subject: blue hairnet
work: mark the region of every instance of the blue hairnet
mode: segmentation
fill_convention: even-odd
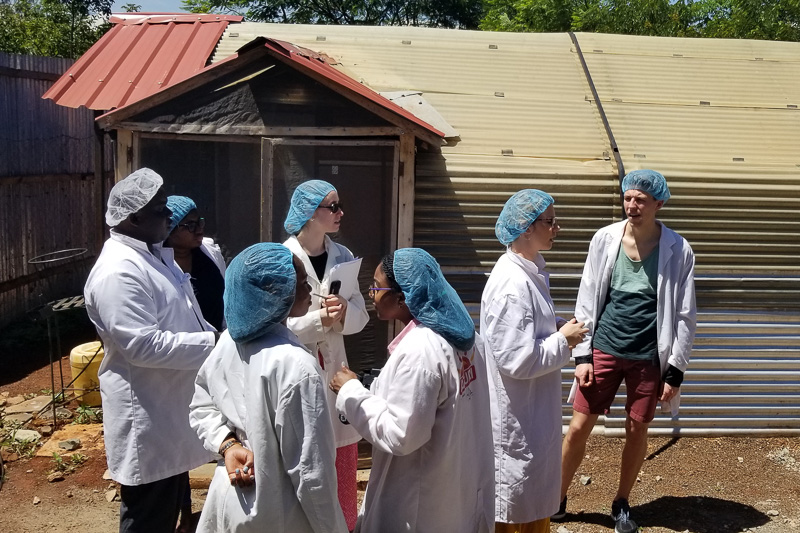
[[[495,235],[501,243],[507,246],[519,237],[554,201],[550,195],[542,191],[534,189],[524,189],[514,194],[505,204],[497,220],[495,227]]]
[[[286,319],[294,303],[297,277],[293,262],[293,253],[283,245],[275,243],[258,243],[247,248],[232,260],[225,273],[224,314],[231,337],[237,342],[246,342],[261,336],[272,326]]]
[[[395,251],[393,258],[393,271],[395,279],[405,295],[405,302],[414,318],[443,337],[457,349],[463,351],[469,350],[474,345],[475,333],[474,323],[458,295],[445,278],[436,260],[427,252],[418,248],[405,248]]]
[[[327,195],[336,190],[330,183],[322,180],[310,180],[299,185],[295,190],[292,196],[290,208],[284,223],[285,230],[291,235],[296,235],[313,215],[315,211]]]
[[[664,176],[657,171],[645,169],[630,171],[623,179],[621,187],[623,194],[629,190],[634,189],[639,190],[651,195],[655,200],[667,202],[671,195]]]
[[[108,226],[115,227],[131,214],[139,211],[153,199],[163,184],[163,178],[154,171],[148,168],[143,168],[135,171],[113,186],[109,195],[105,219]]]
[[[170,221],[169,232],[171,233],[186,216],[190,211],[197,209],[197,207],[194,201],[188,197],[172,195],[167,198],[167,207],[173,212]]]

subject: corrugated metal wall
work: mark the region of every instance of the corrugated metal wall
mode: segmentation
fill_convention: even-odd
[[[94,139],[93,112],[86,109],[70,109],[59,106],[40,97],[70,64],[70,60],[6,54],[0,53],[0,155],[0,288],[0,326],[37,306],[57,298],[81,293],[84,280],[102,241],[102,193],[94,174]],[[28,263],[34,257],[68,248],[87,248],[87,253],[74,259],[38,264]],[[111,151],[106,149],[105,169],[111,172]]]

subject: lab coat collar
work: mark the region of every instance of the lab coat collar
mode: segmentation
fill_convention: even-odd
[[[416,319],[412,319],[405,327],[392,341],[389,345],[387,349],[390,356],[402,340],[408,333],[414,329],[421,323]]]
[[[318,279],[316,272],[311,263],[309,257],[298,240],[296,235],[291,235],[285,244],[290,250],[301,259],[306,270],[308,277],[313,279],[320,283],[324,280]],[[338,258],[341,253],[339,247],[334,245],[335,244],[328,235],[325,235],[324,240],[325,249],[328,255],[325,270],[325,274],[329,273],[332,267],[339,262]]]
[[[549,288],[549,273],[545,271],[546,263],[543,257],[539,254],[531,261],[514,252],[508,247],[506,254],[513,263],[517,265],[533,280],[542,282]]]
[[[152,255],[159,259],[161,258],[162,252],[162,243],[152,245],[152,251],[145,242],[123,234],[118,232],[113,227],[110,231],[110,238],[142,253],[148,255]]]
[[[270,333],[283,338],[295,345],[301,348],[310,354],[311,352],[299,339],[296,334],[291,331],[286,325],[282,323],[277,323],[270,329]]]
[[[190,274],[183,272],[174,260],[174,250],[169,247],[163,247],[162,243],[153,244],[149,247],[145,242],[120,233],[112,229],[110,232],[111,239],[135,250],[146,257],[151,257],[154,263],[163,265],[167,268],[179,284],[182,284],[189,280]]]

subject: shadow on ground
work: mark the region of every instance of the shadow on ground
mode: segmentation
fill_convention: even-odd
[[[0,329],[0,386],[17,382],[31,373],[49,364],[49,338],[53,340],[53,349],[56,360],[68,354],[73,347],[79,344],[96,340],[96,332],[83,309],[72,312],[61,313],[58,318],[58,331],[60,338],[61,350],[57,349],[55,330],[56,322],[51,320],[49,337],[47,322],[36,315],[21,318]]]
[[[767,515],[749,505],[717,498],[688,496],[684,497],[664,496],[645,504],[632,507],[631,514],[641,528],[658,527],[679,531],[690,531],[694,533],[718,533],[724,531],[740,531],[766,524],[770,519]],[[613,530],[614,524],[609,514],[593,513],[568,514],[567,520],[606,527]]]

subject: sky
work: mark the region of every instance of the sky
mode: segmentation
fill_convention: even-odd
[[[182,0],[116,0],[112,7],[112,12],[122,12],[122,6],[129,3],[141,5],[141,12],[183,12]]]

